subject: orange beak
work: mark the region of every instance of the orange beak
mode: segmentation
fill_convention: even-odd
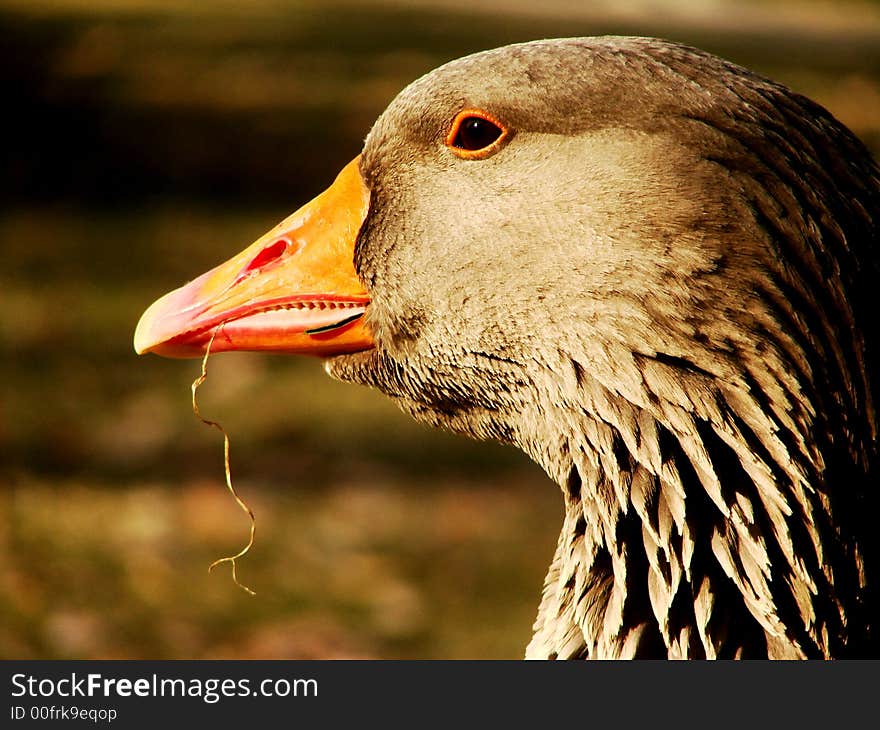
[[[140,354],[151,352],[170,357],[201,357],[215,330],[212,351],[257,350],[324,356],[369,349],[374,343],[362,320],[370,300],[354,270],[353,256],[356,238],[368,210],[369,193],[360,176],[357,157],[342,170],[330,188],[305,205],[235,257],[154,302],[141,317],[134,336],[134,349]]]

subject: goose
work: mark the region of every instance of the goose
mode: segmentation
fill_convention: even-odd
[[[259,350],[319,356],[330,377],[379,389],[421,422],[516,446],[534,459],[561,488],[565,517],[544,586],[526,658],[823,658],[880,656],[877,369],[880,343],[876,313],[880,171],[865,146],[824,108],[787,88],[701,50],[653,38],[599,37],[533,41],[478,53],[445,64],[405,87],[375,122],[358,157],[344,167],[332,186],[232,259],[154,302],[136,325],[135,350],[174,357],[201,357],[211,339],[213,351]]]

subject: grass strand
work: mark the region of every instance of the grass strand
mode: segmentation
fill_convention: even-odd
[[[197,396],[197,391],[207,378],[207,364],[215,338],[225,323],[221,323],[214,329],[208,342],[202,362],[200,375],[193,382],[191,387],[193,412],[205,425],[215,428],[222,433],[224,441],[224,462],[226,486],[238,505],[250,517],[250,531],[248,543],[236,554],[218,559],[211,564],[208,569],[210,573],[219,565],[230,562],[233,581],[237,586],[252,596],[256,595],[253,590],[239,581],[237,575],[237,560],[245,556],[250,550],[254,543],[256,522],[254,513],[244,500],[240,497],[233,485],[231,474],[230,459],[230,440],[228,434],[221,424],[213,420],[205,418],[200,412]]]

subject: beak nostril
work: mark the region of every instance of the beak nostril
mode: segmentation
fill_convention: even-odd
[[[290,246],[290,241],[286,238],[280,238],[263,248],[245,268],[242,272],[243,275],[262,268],[278,259]]]

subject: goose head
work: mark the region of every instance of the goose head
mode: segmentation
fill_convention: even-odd
[[[443,65],[403,90],[372,127],[361,153],[324,193],[233,259],[156,302],[137,325],[136,350],[175,356],[199,356],[216,329],[215,350],[258,349],[323,356],[331,376],[381,389],[420,421],[514,444],[532,456],[562,488],[567,512],[528,653],[534,656],[830,656],[868,639],[866,556],[873,548],[856,517],[878,455],[871,369],[878,341],[867,316],[880,201],[878,169],[861,143],[819,106],[771,82],[698,50],[649,39],[603,38],[541,41],[487,51]],[[833,491],[838,474],[855,484],[851,494]]]

